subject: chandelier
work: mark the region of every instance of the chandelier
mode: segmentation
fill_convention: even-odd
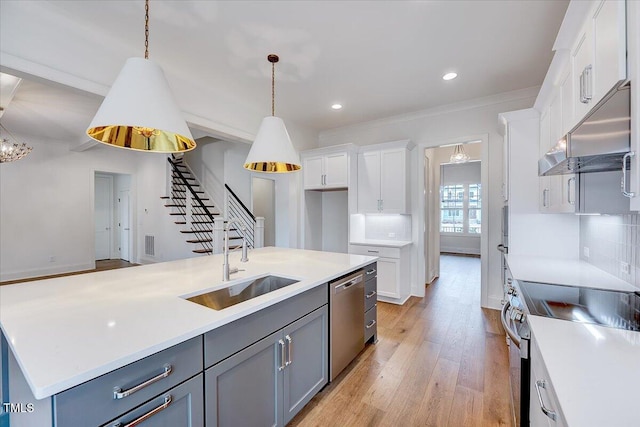
[[[450,163],[464,163],[469,161],[470,157],[465,152],[462,144],[456,144],[455,149],[454,147],[454,152],[450,157]]]
[[[7,163],[21,159],[27,155],[32,151],[32,147],[27,146],[26,143],[13,142],[4,136],[0,136],[0,163]],[[15,142],[16,138],[8,132],[6,128],[0,124],[1,130],[9,136]]]

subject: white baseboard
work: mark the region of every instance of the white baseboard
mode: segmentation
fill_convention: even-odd
[[[394,298],[382,296],[378,294],[377,300],[383,302],[390,303],[398,305],[402,305],[408,300],[411,295],[408,295],[403,298]]]

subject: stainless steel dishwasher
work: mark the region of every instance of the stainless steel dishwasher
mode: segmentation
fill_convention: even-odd
[[[332,382],[338,375],[359,353],[364,347],[364,288],[363,271],[359,270],[329,283],[330,303],[330,379]]]

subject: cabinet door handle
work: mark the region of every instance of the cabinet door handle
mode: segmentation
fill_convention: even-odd
[[[365,326],[367,328],[365,329],[370,329],[372,327],[377,323],[376,320],[372,320],[370,323]]]
[[[621,190],[623,195],[628,198],[632,198],[636,196],[634,192],[627,191],[626,185],[627,179],[627,164],[629,159],[635,156],[635,152],[632,151],[627,153],[623,156],[622,169]]]
[[[143,382],[133,387],[123,391],[120,387],[114,388],[113,399],[115,400],[122,399],[160,380],[169,376],[172,372],[172,365],[165,365],[162,373]]]
[[[279,367],[278,368],[279,371],[281,371],[285,368],[286,364],[285,344],[285,343],[281,338],[278,342],[280,349],[280,354],[281,362]]]
[[[593,84],[592,73],[592,65],[590,64],[586,66],[581,74],[580,87],[581,87],[580,94],[580,102],[586,104],[590,102],[592,98],[592,88]]]
[[[546,407],[543,401],[542,395],[540,389],[546,389],[546,383],[544,379],[540,380],[537,380],[535,384],[537,394],[539,402],[540,407],[542,411],[546,416],[555,421],[556,419],[556,412],[547,408]]]
[[[373,291],[371,292],[365,296],[367,297],[365,298],[369,299],[376,295],[378,293],[375,291]]]
[[[172,395],[166,395],[164,403],[157,407],[146,413],[134,420],[129,423],[123,425],[123,424],[119,422],[113,425],[113,427],[134,427],[152,417],[158,413],[169,407],[172,402]]]
[[[584,70],[583,70],[580,75],[579,84],[580,88],[579,89],[579,99],[581,103],[585,103],[584,90]]]
[[[571,197],[571,183],[574,182],[574,189],[575,187],[575,182],[576,178],[574,176],[567,181],[567,203],[569,203],[571,205],[575,205],[575,200],[572,200]]]
[[[382,198],[380,201],[380,211],[384,211],[384,201]]]
[[[287,366],[291,364],[292,362],[292,340],[290,336],[288,334],[285,338],[285,339],[287,342],[287,359],[285,363],[285,366]]]

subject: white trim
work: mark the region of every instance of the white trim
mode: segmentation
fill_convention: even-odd
[[[337,128],[325,131],[319,133],[318,140],[321,142],[327,137],[341,134],[348,131],[378,127],[434,116],[442,115],[467,110],[474,109],[486,106],[536,97],[538,94],[540,87],[536,86],[528,88],[496,94],[484,97],[439,106],[414,112],[356,124]]]
[[[481,264],[481,307],[500,308],[500,304],[494,306],[494,301],[489,301],[488,295],[489,289],[489,237],[490,233],[488,211],[490,196],[492,190],[489,186],[489,133],[468,136],[464,136],[443,140],[438,140],[428,143],[418,144],[418,183],[415,189],[415,200],[418,200],[417,208],[414,212],[415,221],[412,225],[412,229],[421,227],[425,220],[424,185],[424,150],[449,144],[462,143],[473,140],[482,140],[481,163],[481,183],[483,190],[483,202],[481,208],[482,219],[481,224],[482,232],[480,236],[481,242],[480,246]],[[424,259],[425,242],[423,233],[418,233],[416,249],[417,256],[412,259]],[[424,262],[417,262],[416,270],[419,284],[426,275]],[[420,283],[419,289],[412,289],[412,294],[416,296],[424,296],[424,284]]]

